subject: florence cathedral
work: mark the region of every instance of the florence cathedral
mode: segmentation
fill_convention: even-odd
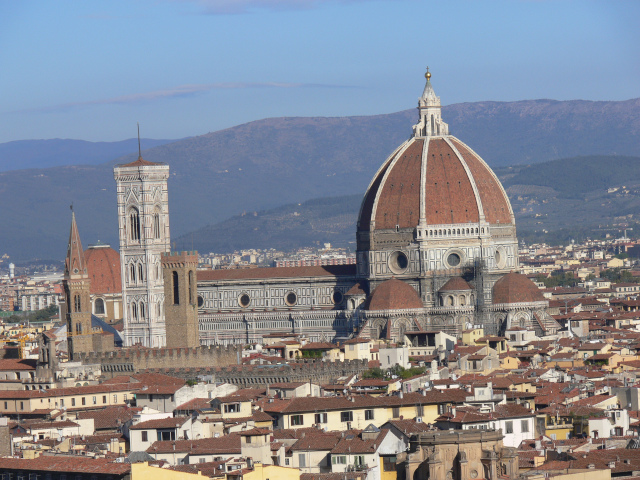
[[[176,315],[194,319],[197,339],[204,345],[262,342],[265,334],[301,334],[313,341],[332,341],[356,336],[408,342],[407,332],[441,331],[459,336],[464,329],[482,325],[486,334],[501,334],[508,328],[518,326],[535,330],[540,335],[554,334],[559,325],[547,314],[548,304],[537,287],[518,271],[517,241],[514,214],[505,191],[492,169],[471,148],[448,132],[448,126],[441,117],[441,103],[431,84],[431,75],[427,70],[425,87],[418,104],[419,117],[408,140],[403,143],[383,162],[370,183],[362,201],[357,224],[357,263],[353,265],[263,268],[227,270],[195,270],[195,263],[180,262],[180,253],[171,262],[167,186],[170,166],[141,159],[113,169],[117,185],[124,333],[125,345],[166,346],[168,324],[176,325]],[[180,278],[188,286],[178,301]]]

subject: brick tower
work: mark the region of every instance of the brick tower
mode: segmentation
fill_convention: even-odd
[[[77,353],[94,351],[93,339],[94,335],[91,319],[90,282],[83,251],[74,213],[72,211],[72,219],[67,254],[65,262],[65,269],[63,282],[66,310],[65,315],[67,327],[68,356],[71,361]]]
[[[161,263],[161,254],[170,250],[170,237],[167,180],[169,176],[169,165],[150,162],[139,156],[138,160],[124,165],[119,165],[114,168],[114,177],[116,181],[118,210],[123,308],[124,336],[125,347],[138,344],[147,347],[163,347],[166,343],[164,308],[164,290]]]
[[[170,348],[195,348],[200,346],[197,309],[198,305],[196,269],[198,264],[198,257],[197,252],[184,252],[178,253],[167,253],[162,255],[162,262],[164,281],[166,340],[166,346]]]

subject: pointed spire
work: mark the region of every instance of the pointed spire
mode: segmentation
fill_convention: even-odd
[[[71,206],[72,214],[72,219],[67,254],[65,262],[65,276],[83,275],[87,274],[86,265],[84,254],[75,217],[75,213],[73,210],[73,206]]]
[[[436,95],[430,80],[432,76],[427,66],[427,71],[425,74],[426,82],[423,93],[418,102],[419,117],[419,121],[413,128],[414,136],[424,137],[425,136],[441,136],[448,135],[448,124],[442,121],[441,114],[441,107],[440,98]]]

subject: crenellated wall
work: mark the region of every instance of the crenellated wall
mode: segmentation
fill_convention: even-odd
[[[237,364],[241,358],[242,352],[240,346],[204,346],[196,348],[157,348],[153,349],[141,348],[126,348],[112,352],[102,353],[93,352],[76,355],[75,359],[90,364],[101,364],[103,376],[109,378],[128,373],[135,373],[145,370],[193,369],[197,368],[220,367]]]

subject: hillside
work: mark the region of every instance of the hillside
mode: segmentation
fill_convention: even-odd
[[[142,155],[149,160],[171,165],[170,192],[171,230],[173,239],[207,225],[215,224],[244,211],[263,211],[283,205],[301,203],[313,198],[359,194],[364,191],[376,170],[392,150],[409,136],[417,112],[410,110],[392,114],[363,117],[324,118],[278,118],[262,120],[148,149]],[[621,102],[558,102],[543,100],[516,102],[485,102],[454,105],[443,108],[443,117],[449,122],[452,132],[476,150],[492,166],[526,164],[567,156],[598,154],[640,155],[640,99]],[[71,166],[0,172],[0,238],[1,253],[9,253],[13,259],[40,258],[62,258],[66,250],[69,220],[68,204],[74,204],[83,241],[90,244],[98,240],[117,246],[116,201],[112,165],[136,159],[134,154],[99,165]]]
[[[640,157],[591,156],[557,160],[531,166],[521,166],[496,169],[508,193],[516,216],[519,238],[537,242],[551,236],[544,231],[554,232],[553,238],[560,242],[566,242],[573,238],[601,236],[607,233],[617,234],[621,227],[612,227],[613,223],[635,224],[638,220],[637,214],[640,210]],[[326,241],[338,246],[355,248],[355,230],[362,194],[348,196],[321,198],[299,204],[292,204],[274,209],[235,216],[217,224],[204,227],[174,240],[178,249],[194,248],[202,252],[228,252],[242,249],[271,247],[285,251],[301,246],[320,245]]]
[[[41,140],[25,140],[0,143],[0,171],[18,170],[35,168],[39,169],[57,166],[74,165],[96,165],[107,162],[128,153],[137,151],[138,146],[137,139],[131,139],[115,142],[91,142],[80,140],[59,139]],[[165,140],[144,139],[140,141],[147,149],[173,142],[176,140]]]

